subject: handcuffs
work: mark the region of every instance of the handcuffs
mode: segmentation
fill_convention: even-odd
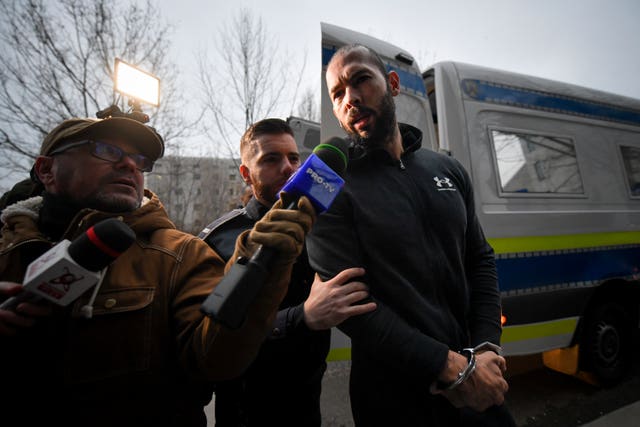
[[[458,373],[457,378],[452,382],[447,384],[440,381],[436,381],[437,388],[441,390],[451,390],[457,387],[468,379],[474,371],[476,367],[476,353],[487,350],[495,352],[497,355],[502,356],[502,348],[496,344],[486,341],[472,348],[464,348],[458,352],[466,356],[468,360],[468,364],[465,369]]]

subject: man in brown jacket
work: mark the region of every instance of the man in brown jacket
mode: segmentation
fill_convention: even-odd
[[[134,120],[120,117],[104,119],[68,119],[55,128],[44,140],[33,171],[46,190],[41,195],[17,203],[2,210],[2,237],[0,241],[0,302],[20,292],[25,270],[30,261],[59,241],[73,239],[98,222],[109,217],[120,217],[136,234],[136,242],[110,265],[94,298],[89,291],[66,308],[32,301],[23,302],[10,310],[0,310],[0,362],[4,395],[1,414],[3,425],[128,426],[206,426],[203,408],[211,398],[210,382],[236,377],[250,364],[273,322],[276,311],[286,292],[291,267],[314,220],[314,211],[307,199],[301,198],[297,210],[283,210],[278,203],[255,227],[239,236],[233,258],[250,255],[259,244],[276,248],[278,256],[261,291],[250,310],[243,327],[230,331],[200,313],[200,305],[224,275],[225,264],[201,239],[176,230],[157,197],[144,187],[143,172],[148,172],[164,150],[163,140],[154,130]]]

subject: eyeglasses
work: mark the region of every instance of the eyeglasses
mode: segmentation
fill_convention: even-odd
[[[102,141],[85,140],[69,144],[52,151],[49,155],[50,156],[61,153],[77,146],[88,145],[91,147],[91,153],[94,157],[113,163],[119,163],[126,155],[133,160],[137,169],[143,172],[151,172],[153,167],[153,161],[147,157],[141,154],[134,154],[125,152],[120,148]]]

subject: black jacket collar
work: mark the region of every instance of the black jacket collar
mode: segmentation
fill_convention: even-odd
[[[363,146],[356,146],[353,142],[349,149],[349,155],[350,161],[358,161],[362,159],[368,159],[392,163],[396,162],[387,151],[387,150],[381,147],[369,150]],[[422,133],[417,127],[402,123],[398,123],[401,135],[404,152],[402,157],[407,156],[421,148],[422,144]]]
[[[256,221],[262,218],[270,208],[265,206],[258,201],[253,195],[247,204],[244,209],[247,216],[251,219]]]

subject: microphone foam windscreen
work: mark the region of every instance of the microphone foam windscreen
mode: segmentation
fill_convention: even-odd
[[[334,137],[314,148],[313,153],[317,156],[339,176],[343,177],[348,163],[348,142],[342,138]]]
[[[97,271],[101,270],[111,263],[114,259],[131,246],[135,239],[135,234],[131,228],[121,221],[114,218],[110,218],[102,221],[89,228],[87,231],[71,242],[68,249],[69,254],[73,260],[81,266],[91,271]]]

